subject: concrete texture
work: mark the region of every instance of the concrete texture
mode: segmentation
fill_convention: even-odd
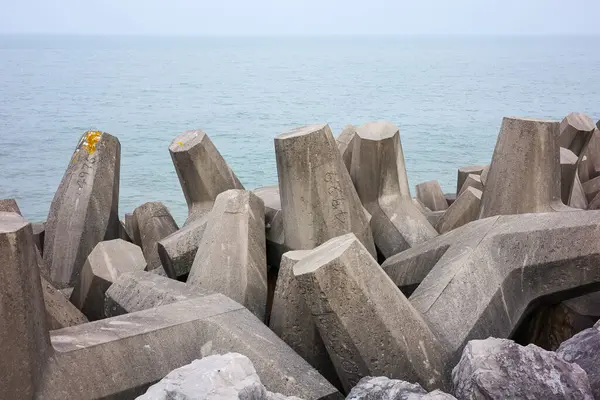
[[[561,122],[559,128],[558,145],[570,150],[578,156],[583,155],[588,144],[596,128],[592,119],[585,114],[572,112],[565,117]]]
[[[448,204],[449,207],[455,202],[457,198],[457,194],[455,193],[445,193],[444,195]]]
[[[41,277],[41,281],[44,300],[46,311],[47,325],[49,330],[54,330],[76,325],[87,323],[88,319],[59,291],[51,285],[48,281]]]
[[[199,130],[189,130],[176,137],[169,146],[169,151],[183,191],[188,207],[188,217],[185,224],[208,213],[212,209],[214,201],[219,194],[230,189],[245,189],[205,132]]]
[[[573,185],[571,189],[570,194],[567,205],[574,208],[583,209],[588,209],[589,205],[588,200],[578,174],[576,173],[574,177]]]
[[[600,194],[600,176],[594,178],[589,180],[582,184],[583,190],[588,201],[592,201],[596,195]]]
[[[391,379],[382,376],[378,377],[364,377],[359,382],[351,391],[345,400],[451,400],[456,398],[450,395],[437,390],[429,393],[419,384],[414,384],[404,381]]]
[[[368,216],[364,213],[362,205],[354,187],[349,174],[344,165],[339,151],[328,124],[301,127],[279,135],[274,139],[283,218],[285,242],[288,248],[296,250],[311,249],[334,237],[353,232],[365,246],[373,256],[376,253]]]
[[[586,148],[581,152],[582,160],[580,161],[578,170],[580,177],[582,183],[597,176],[596,170],[599,165],[600,167],[600,130],[596,129],[591,138]]]
[[[426,213],[425,211],[425,216],[430,224],[435,227],[437,225],[444,215],[446,211],[427,211]]]
[[[349,391],[364,376],[382,375],[419,383],[429,389],[447,387],[443,370],[447,361],[444,349],[421,316],[378,265],[376,261],[353,234],[346,234],[326,242],[301,259],[293,268],[295,277],[309,307],[345,391]]]
[[[485,166],[480,176],[482,184],[483,184],[485,188],[487,178],[489,174],[490,165],[489,164]]]
[[[40,254],[43,254],[43,248],[45,233],[45,220],[44,222],[38,223],[34,223],[33,222],[32,227],[34,238],[35,243],[38,248],[40,252]]]
[[[267,270],[265,244],[264,205],[263,201],[250,191],[238,190],[228,190],[218,195],[205,231],[186,284],[200,289],[222,293],[244,305],[260,319],[264,321],[266,311],[267,291]]]
[[[461,189],[458,193],[459,197],[467,188],[471,187],[480,191],[483,191],[484,187],[483,183],[481,181],[481,177],[478,175],[473,174],[469,174],[465,179],[465,180]]]
[[[338,379],[334,368],[311,314],[310,309],[307,305],[303,295],[293,274],[293,266],[310,252],[309,250],[289,251],[283,255],[274,296],[269,326],[273,331],[297,353],[314,367],[331,382],[335,384]]]
[[[353,156],[354,142],[356,135],[357,128],[351,124],[347,124],[344,128],[336,138],[336,141],[344,163],[348,172],[352,171],[351,170],[352,158]]]
[[[271,185],[257,188],[251,191],[263,201],[265,208],[265,225],[268,229],[271,224],[273,219],[278,212],[282,209],[281,205],[281,201],[279,193],[279,189],[278,185]]]
[[[480,176],[485,168],[485,165],[477,165],[473,166],[469,166],[458,168],[456,194],[458,195],[462,188],[467,176],[471,174]]]
[[[289,250],[285,244],[285,240],[283,224],[283,216],[278,184],[254,189],[253,191],[258,197],[262,199],[265,205],[265,225],[266,243],[267,263],[270,267],[279,268],[282,255]]]
[[[483,218],[498,215],[559,211],[567,209],[561,201],[561,193],[559,148],[556,142],[559,123],[555,121],[504,117],[494,152],[482,200],[481,210],[479,218]]]
[[[386,258],[411,247],[435,237],[437,233],[423,214],[413,203],[410,194],[400,139],[399,128],[388,122],[371,122],[360,126],[357,130],[354,139],[354,145],[351,174],[357,193],[365,208],[371,215],[371,220],[370,224],[375,244],[380,253]],[[446,200],[442,194],[445,204]]]
[[[120,166],[120,144],[117,138],[106,133],[89,131],[85,133],[78,144],[51,204],[46,224],[44,244],[44,261],[50,271],[50,281],[59,289],[74,285],[88,255],[100,241],[118,238],[119,232],[118,206]]]
[[[158,242],[170,235],[178,230],[178,226],[167,208],[161,202],[148,202],[134,209],[133,218],[134,242],[140,243],[145,258],[147,262],[147,270],[162,274],[166,273],[162,265],[158,251]]]
[[[424,182],[416,185],[416,197],[423,202],[424,205],[433,211],[442,211],[447,209],[448,205],[442,190],[439,183],[435,180]]]
[[[560,152],[561,182],[561,200],[565,204],[575,208],[587,209],[588,203],[578,172],[583,156],[579,157],[574,153],[571,150],[561,147]]]
[[[479,213],[482,194],[481,190],[476,189],[472,187],[467,187],[460,195],[457,199],[443,214],[435,226],[436,230],[441,234],[443,234],[466,224],[477,219]]]
[[[11,212],[16,213],[20,215],[22,215],[22,214],[18,205],[15,199],[4,199],[0,200],[0,212]]]
[[[160,261],[166,273],[170,278],[177,279],[183,278],[189,273],[196,255],[211,214],[209,213],[193,220],[181,228],[158,242],[157,249]]]
[[[104,311],[105,293],[120,274],[130,272],[143,271],[147,264],[141,249],[137,246],[121,239],[116,239],[99,243],[88,256],[78,280],[70,297],[70,301],[91,320],[97,320],[105,317]]]
[[[139,241],[139,237],[138,237],[136,238],[135,233],[134,224],[133,213],[126,213],[124,216],[124,227],[127,234],[130,238],[132,242],[133,243],[141,247],[141,243]],[[138,231],[138,235],[139,236],[139,232]]]

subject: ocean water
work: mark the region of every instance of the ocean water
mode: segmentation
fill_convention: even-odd
[[[358,124],[373,120],[389,120],[399,126],[411,187],[424,180],[437,179],[446,192],[454,192],[458,166],[489,163],[503,116],[509,115],[561,119],[571,111],[585,112],[595,120],[600,118],[600,55],[597,37],[386,37],[222,38],[78,37],[0,36],[0,198],[16,198],[25,216],[34,221],[45,219],[52,199],[80,135],[87,129],[103,130],[117,136],[122,144],[120,215],[147,201],[163,201],[181,223],[188,211],[167,148],[173,138],[186,129],[204,129],[247,189],[277,183],[273,138],[280,133],[301,125],[327,122],[335,135],[348,123]]]

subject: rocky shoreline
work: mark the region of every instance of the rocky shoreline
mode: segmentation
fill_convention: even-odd
[[[32,224],[23,218],[14,199],[0,200],[0,316],[4,323],[0,333],[2,398],[13,399],[258,399],[530,399],[600,399],[600,198],[600,126],[583,114],[571,113],[561,121],[504,117],[490,165],[460,167],[455,194],[444,194],[436,180],[419,184],[411,197],[398,127],[388,122],[370,122],[357,127],[349,124],[335,139],[327,124],[304,126],[274,137],[279,184],[247,191],[203,130],[185,131],[168,146],[190,212],[180,228],[162,202],[149,201],[119,219],[119,179],[121,148],[118,138],[102,131],[86,132],[79,142],[53,200],[45,223]]]

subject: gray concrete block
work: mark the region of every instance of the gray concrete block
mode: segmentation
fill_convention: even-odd
[[[485,165],[476,165],[470,166],[462,167],[458,169],[457,180],[457,185],[456,194],[459,194],[468,175],[473,174],[471,175],[476,175],[480,176],[485,168]]]
[[[135,233],[134,224],[133,213],[126,213],[123,220],[124,224],[123,224],[127,235],[128,235],[131,240],[131,242],[141,247],[141,243],[139,241],[139,237],[138,237],[136,238]],[[139,236],[139,232],[138,231],[138,235]]]
[[[416,197],[424,203],[426,207],[427,207],[433,211],[442,211],[447,209],[448,205],[442,190],[439,184],[435,179],[430,181],[424,182],[416,185]]]
[[[467,187],[460,195],[457,199],[443,214],[435,226],[436,230],[441,234],[443,234],[466,224],[477,219],[479,213],[482,194],[481,190],[471,187]],[[468,183],[466,180],[465,185]]]
[[[158,242],[170,235],[178,230],[178,226],[167,208],[161,202],[148,202],[134,209],[133,216],[134,242],[140,242],[144,256],[147,262],[147,270],[156,273],[165,273],[158,251]]]
[[[444,210],[440,211],[428,211],[424,214],[430,224],[435,227],[442,218],[446,212],[447,211]]]
[[[34,236],[34,240],[36,245],[40,251],[40,254],[43,254],[43,248],[45,233],[45,220],[44,222],[38,223],[34,223],[32,224],[32,228]]]
[[[279,268],[282,255],[289,250],[285,244],[285,240],[283,224],[283,215],[282,211],[278,185],[271,185],[252,190],[258,197],[262,199],[265,205],[265,225],[266,243],[267,263],[270,267]]]
[[[87,258],[78,280],[70,297],[70,301],[91,320],[96,320],[104,318],[104,307],[105,293],[120,274],[144,270],[147,264],[141,249],[137,246],[121,239],[99,242]]]
[[[348,172],[351,172],[352,157],[354,146],[354,141],[356,134],[357,128],[351,124],[347,124],[344,128],[336,138],[336,141],[344,163]]]
[[[588,144],[596,128],[592,119],[585,114],[572,112],[565,117],[561,122],[559,128],[558,145],[570,150],[578,156],[583,155]]]
[[[480,191],[483,191],[484,187],[483,182],[482,184],[480,175],[470,174],[465,178],[465,180],[461,189],[458,193],[459,197],[467,188],[471,187]]]
[[[376,261],[352,233],[329,240],[304,257],[293,268],[294,274],[341,381],[345,391],[349,391],[365,376],[382,375],[394,378],[417,382],[429,389],[449,386],[443,373],[447,362],[445,350],[420,315],[379,266]]]
[[[345,167],[337,145],[328,125],[322,124],[298,128],[275,137],[275,147],[280,194],[282,206],[285,241],[288,248],[296,250],[311,249],[334,237],[350,232],[354,232],[372,254],[376,254],[368,218],[364,211],[349,174]]]
[[[22,215],[22,214],[18,205],[15,199],[1,199],[0,202],[0,212],[11,212],[16,213],[20,215]]]
[[[262,200],[265,206],[265,225],[268,229],[273,219],[278,212],[281,211],[281,201],[279,193],[279,189],[278,185],[271,185],[254,189],[252,192]]]
[[[264,209],[263,201],[250,191],[238,190],[228,190],[218,195],[200,244],[187,281],[188,285],[206,290],[222,293],[244,305],[263,321],[266,313],[267,289],[267,270],[265,246]]]
[[[41,281],[46,312],[47,323],[48,329],[53,330],[60,329],[66,327],[87,323],[88,319],[65,297],[65,295],[52,286],[47,280],[41,277]]]
[[[487,179],[489,172],[490,166],[489,164],[485,166],[480,176],[481,180],[481,181],[484,186],[485,187]]]
[[[51,272],[50,281],[59,289],[74,285],[88,255],[99,242],[118,238],[119,232],[118,206],[120,165],[120,144],[117,138],[103,132],[91,131],[85,133],[78,144],[51,204],[46,224],[44,244],[44,261]]]
[[[357,193],[365,208],[371,215],[371,220],[370,224],[375,244],[380,253],[386,258],[411,247],[435,237],[437,233],[423,214],[413,204],[410,194],[400,139],[399,128],[388,122],[371,122],[360,126],[355,134],[351,174]],[[445,198],[442,193],[443,202],[447,205]]]
[[[185,277],[189,273],[196,255],[208,222],[210,217],[210,212],[193,220],[181,228],[158,242],[157,249],[161,263],[166,273],[166,275],[174,279]]]
[[[593,178],[582,184],[583,190],[585,194],[588,201],[592,201],[597,194],[600,193],[600,175],[599,177]]]
[[[212,208],[217,195],[229,189],[245,189],[206,133],[200,130],[189,130],[176,137],[169,146],[169,151],[183,191],[188,207],[188,217],[185,224],[208,213]]]

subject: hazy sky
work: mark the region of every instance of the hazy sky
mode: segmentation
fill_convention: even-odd
[[[485,34],[600,34],[600,0],[210,0],[0,0],[0,33],[39,33],[197,35],[209,34],[224,35],[305,34]]]

